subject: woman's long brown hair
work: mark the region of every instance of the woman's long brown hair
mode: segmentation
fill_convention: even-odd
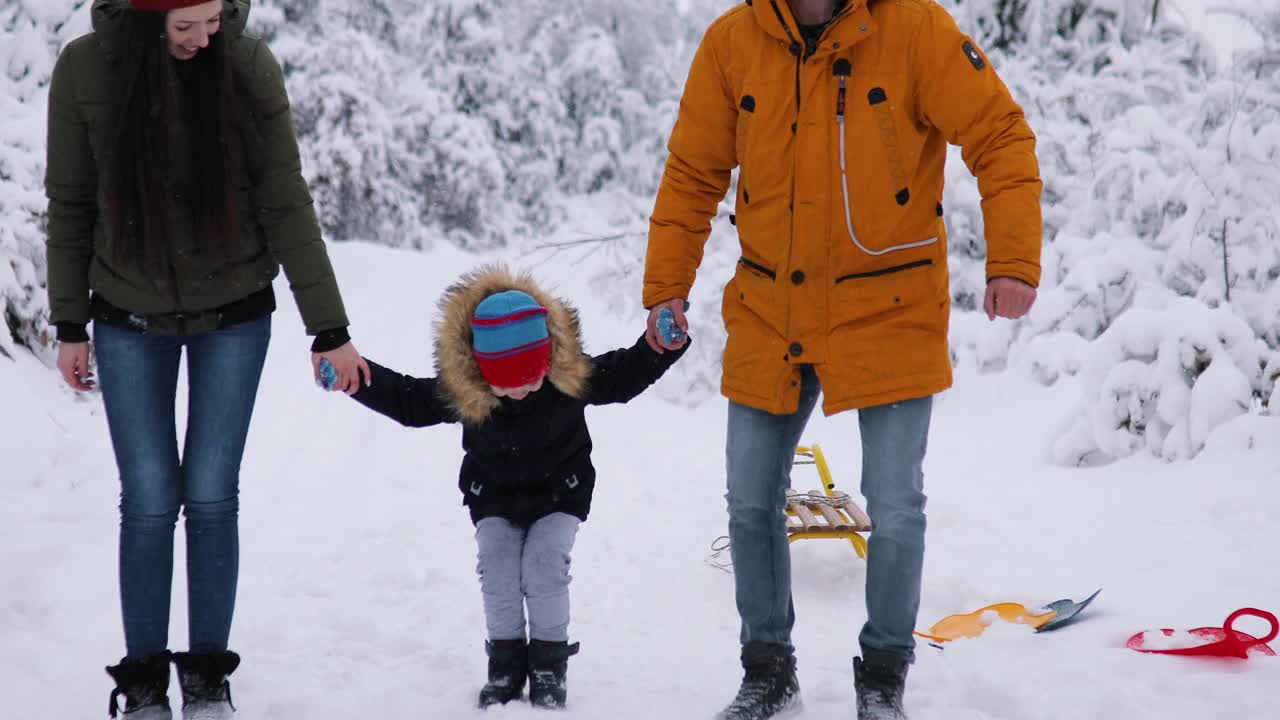
[[[176,152],[189,155],[192,185],[186,189],[193,212],[196,252],[212,259],[229,260],[238,241],[238,197],[243,159],[238,122],[238,97],[226,35],[221,31],[211,36],[209,45],[189,61],[177,61],[170,55],[165,34],[165,13],[123,10],[117,48],[119,69],[118,101],[111,138],[107,187],[108,218],[114,245],[114,262],[135,264],[157,272],[167,267],[174,229],[171,214],[177,191],[171,175]],[[183,122],[191,133],[182,148],[174,142],[174,129]],[[180,82],[176,64],[182,62]]]

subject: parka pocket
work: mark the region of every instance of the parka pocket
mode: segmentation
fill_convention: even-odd
[[[551,497],[554,503],[569,502],[581,497],[586,494],[591,486],[587,481],[587,476],[582,473],[572,472],[565,474],[556,474],[548,477],[545,490]]]
[[[877,269],[841,275],[835,279],[832,297],[832,329],[883,323],[892,319],[908,325],[932,327],[945,322],[946,288],[939,278],[945,275],[945,266],[938,266],[932,258],[924,258],[909,262]]]
[[[776,270],[742,256],[739,261],[734,277],[726,288],[723,311],[727,329],[732,333],[735,322],[761,322],[781,334],[785,330],[786,308],[785,292],[776,281]]]
[[[738,261],[739,266],[750,272],[757,274],[772,281],[776,281],[776,272],[773,270],[759,263],[754,262],[743,256]]]
[[[837,277],[835,281],[837,285],[846,282],[876,278],[908,271],[920,267],[925,267],[933,265],[933,259],[923,259],[908,263],[875,270],[847,274]]]
[[[887,79],[882,82],[875,79],[855,90],[849,84],[850,65],[846,62],[836,61],[833,72],[838,84],[836,108],[836,137],[845,228],[848,238],[859,251],[875,257],[925,247],[939,242],[936,234],[921,241],[900,242],[902,229],[900,223],[908,217],[912,194],[906,174],[912,158],[899,133],[902,98],[892,99],[890,92],[898,92]],[[851,181],[849,166],[858,166],[860,176]],[[855,211],[860,203],[864,209],[860,215],[860,224],[854,223]]]

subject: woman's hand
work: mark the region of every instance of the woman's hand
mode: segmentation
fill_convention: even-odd
[[[371,384],[371,374],[368,364],[358,352],[352,343],[349,342],[333,350],[322,353],[312,353],[313,372],[316,382],[320,383],[320,360],[327,359],[336,372],[337,380],[334,384],[332,390],[345,392],[351,396],[359,389],[362,375],[365,386]]]
[[[56,364],[65,382],[72,388],[78,391],[89,391],[94,389],[93,375],[89,368],[89,342],[83,342],[71,343],[61,342],[58,349]]]

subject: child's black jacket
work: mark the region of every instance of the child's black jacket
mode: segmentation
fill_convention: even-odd
[[[372,384],[361,388],[354,397],[360,403],[406,426],[422,427],[443,423],[462,423],[464,456],[458,482],[474,523],[488,516],[501,516],[523,527],[552,512],[565,512],[585,520],[589,512],[596,476],[590,457],[592,443],[584,413],[586,406],[628,402],[653,384],[683,354],[684,349],[657,354],[642,337],[631,347],[591,357],[582,353],[575,313],[567,304],[544,295],[526,278],[491,269],[467,277],[446,294],[436,340],[436,378],[416,378],[398,373],[370,361]],[[513,288],[529,292],[548,309],[548,326],[553,345],[551,370],[541,389],[519,401],[494,397],[471,358],[470,318],[476,304],[491,293]]]

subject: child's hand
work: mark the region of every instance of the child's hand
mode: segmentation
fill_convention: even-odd
[[[342,346],[329,352],[311,354],[315,381],[326,389],[340,391],[352,395],[359,389],[362,378],[365,385],[371,384],[371,372],[366,361],[360,355],[352,343],[348,342]],[[326,385],[322,364],[327,362],[332,370],[335,379]]]
[[[668,350],[676,350],[683,346],[687,338],[688,321],[684,315],[690,304],[682,299],[673,299],[657,305],[650,309],[646,338],[647,342],[654,351],[661,354]]]
[[[670,307],[664,307],[660,310],[657,324],[657,328],[665,346],[677,346],[684,341],[687,336],[686,331],[676,323],[674,313]]]
[[[337,381],[337,373],[327,358],[322,358],[319,365],[320,385],[324,390],[328,391],[332,390]]]

